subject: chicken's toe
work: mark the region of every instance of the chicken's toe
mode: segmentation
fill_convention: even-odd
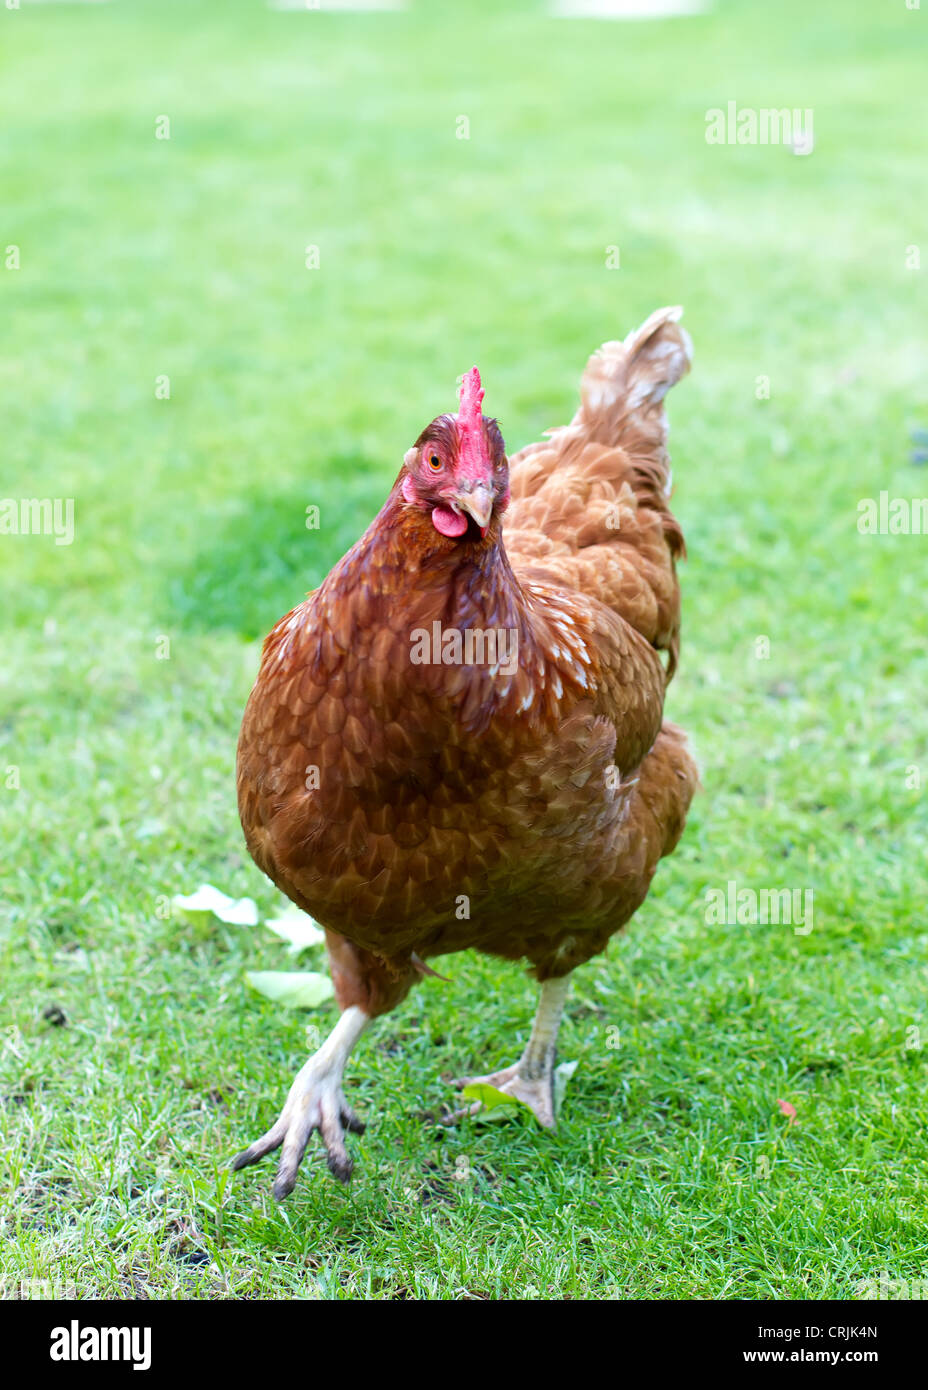
[[[283,1116],[261,1138],[236,1155],[232,1162],[232,1170],[239,1170],[258,1161],[274,1150],[280,1147],[286,1135],[286,1125]]]

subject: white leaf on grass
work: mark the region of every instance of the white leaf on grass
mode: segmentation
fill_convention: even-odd
[[[161,834],[165,828],[164,822],[157,818],[145,818],[136,827],[134,833],[134,837],[139,840],[143,840],[151,838]]]
[[[207,884],[197,889],[195,893],[189,896],[175,895],[172,901],[174,906],[186,914],[190,915],[210,913],[224,922],[236,925],[253,926],[258,924],[258,911],[255,903],[251,898],[231,899],[211,885]]]
[[[306,949],[324,942],[325,934],[308,915],[296,906],[292,906],[283,911],[275,917],[266,920],[265,925],[279,937],[288,943],[288,954],[295,955]]]
[[[555,1117],[558,1116],[567,1090],[568,1084],[579,1064],[578,1060],[563,1062],[555,1068],[553,1075],[553,1085]]]
[[[297,1008],[314,1008],[327,1000],[335,993],[329,976],[314,972],[289,972],[259,971],[245,973],[246,982],[261,995],[286,1007]]]
[[[59,950],[54,953],[54,961],[61,965],[86,972],[91,970],[91,964],[89,955],[83,948],[78,947],[73,950]]]

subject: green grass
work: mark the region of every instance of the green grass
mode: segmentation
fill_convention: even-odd
[[[44,1279],[85,1296],[847,1298],[864,1277],[928,1278],[926,1049],[907,1045],[926,1020],[927,538],[857,534],[858,498],[928,494],[928,474],[909,462],[908,429],[926,425],[925,273],[905,269],[906,246],[928,251],[923,184],[925,13],[877,3],[720,4],[709,17],[630,26],[548,20],[540,3],[427,7],[385,15],[274,14],[256,3],[127,3],[0,10],[0,248],[20,246],[21,270],[1,270],[4,495],[75,497],[76,542],[0,537],[4,646],[0,716],[3,1280]],[[232,786],[235,734],[264,631],[326,573],[378,508],[407,446],[476,359],[512,449],[568,416],[587,352],[673,301],[685,304],[697,368],[671,398],[676,504],[688,537],[683,657],[668,711],[693,732],[706,789],[629,934],[578,974],[560,1056],[579,1060],[556,1136],[528,1124],[436,1126],[449,1074],[508,1063],[533,1011],[534,989],[522,971],[466,953],[437,965],[453,982],[428,981],[364,1038],[351,1069],[351,1094],[369,1123],[349,1192],[329,1181],[315,1149],[288,1204],[273,1205],[268,1163],[232,1178],[228,1159],[275,1116],[313,1027],[334,1015],[282,1013],[245,989],[243,972],[284,962],[269,933],[159,916],[159,901],[208,881],[272,910],[279,899],[244,853]],[[706,145],[704,111],[732,99],[741,106],[814,107],[816,151]],[[815,930],[706,924],[704,893],[733,879],[744,887],[813,887]],[[318,533],[303,526],[308,503],[322,507]],[[172,139],[154,140],[155,117],[168,114]],[[306,245],[320,246],[321,268],[304,268]],[[155,399],[157,375],[170,375],[171,399]],[[609,244],[621,247],[621,270],[604,268]]]

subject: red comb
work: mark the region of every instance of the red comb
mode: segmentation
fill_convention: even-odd
[[[459,426],[465,431],[480,427],[482,402],[485,394],[478,369],[475,365],[463,378],[459,394],[460,408],[458,415]]]
[[[461,438],[460,461],[465,476],[480,479],[489,475],[490,465],[483,434],[481,405],[485,394],[478,369],[475,365],[463,378],[459,394],[460,406],[457,418]]]

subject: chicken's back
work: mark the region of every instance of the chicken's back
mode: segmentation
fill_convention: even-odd
[[[678,655],[680,602],[674,561],[685,553],[682,532],[669,507],[670,467],[666,444],[668,427],[663,401],[667,391],[690,369],[692,350],[689,335],[677,323],[682,311],[677,307],[659,309],[623,341],[607,342],[590,358],[581,382],[581,405],[570,424],[550,432],[547,440],[527,447],[511,458],[512,500],[506,523],[507,550],[519,577],[543,578],[595,598],[627,620],[649,643],[669,653],[668,678],[674,671]]]

